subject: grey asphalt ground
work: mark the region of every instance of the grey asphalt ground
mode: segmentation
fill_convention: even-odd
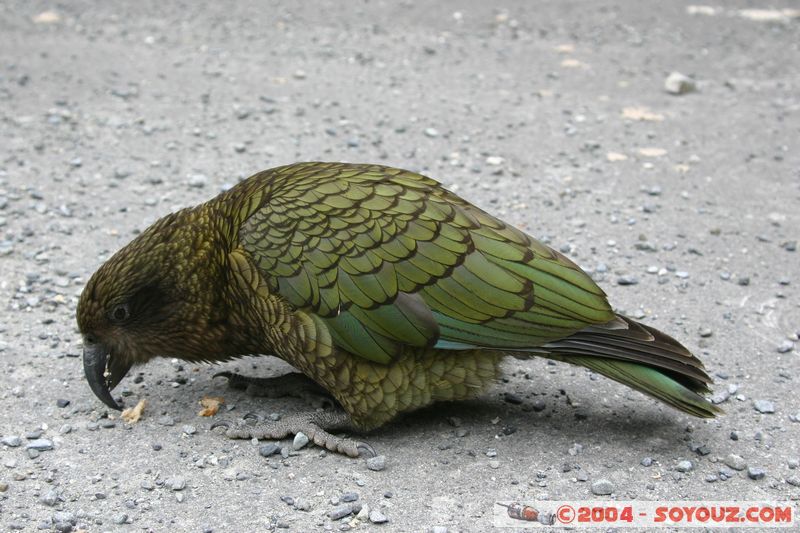
[[[388,1],[350,2],[56,2],[4,0],[0,7],[0,530],[173,531],[490,531],[495,501],[618,499],[800,500],[800,305],[800,263],[796,249],[800,231],[800,28],[796,2],[723,2],[697,9],[686,2],[482,2]],[[300,160],[376,162],[424,172],[479,205],[567,253],[597,279],[617,309],[674,335],[699,355],[716,381],[714,395],[727,414],[712,421],[695,420],[582,369],[535,360],[507,362],[507,379],[473,402],[439,405],[408,415],[366,437],[386,460],[385,470],[371,471],[362,460],[327,454],[310,446],[283,456],[262,457],[250,441],[228,441],[197,414],[202,396],[224,396],[226,404],[216,418],[236,419],[248,412],[289,414],[306,407],[300,399],[254,399],[211,378],[221,367],[192,367],[165,360],[143,367],[119,385],[128,406],[146,398],[148,405],[140,422],[127,425],[95,399],[84,381],[74,311],[83,284],[103,260],[164,213],[201,202],[255,171]],[[268,377],[288,370],[273,358],[250,358],[224,366]],[[334,521],[328,514],[350,498],[365,508],[385,515],[389,522],[373,524],[364,511]],[[697,91],[678,96],[664,92],[664,79],[674,70],[694,78]]]

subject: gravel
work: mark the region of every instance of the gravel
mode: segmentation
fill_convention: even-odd
[[[800,277],[797,255],[798,201],[797,54],[786,53],[800,40],[800,24],[745,20],[727,3],[712,15],[692,15],[683,5],[627,0],[610,4],[445,2],[275,3],[266,10],[258,3],[57,2],[49,4],[8,0],[0,14],[0,303],[0,402],[0,530],[230,531],[290,530],[491,531],[495,501],[597,498],[590,485],[605,480],[620,499],[685,500],[798,499],[800,416],[798,340]],[[75,311],[80,291],[101,263],[160,216],[204,201],[258,170],[301,160],[344,160],[401,166],[439,179],[460,196],[545,241],[591,272],[615,310],[677,338],[699,357],[714,379],[712,398],[726,414],[714,420],[693,419],[582,368],[535,359],[503,361],[503,378],[473,400],[424,408],[367,434],[341,433],[374,446],[381,459],[349,458],[308,445],[295,451],[293,435],[277,441],[227,440],[215,421],[239,422],[249,412],[273,422],[310,408],[302,398],[252,398],[211,377],[222,369],[271,378],[292,370],[274,358],[245,358],[214,366],[159,359],[135,369],[113,392],[127,407],[148,400],[141,421],[130,425],[94,397],[84,381]],[[665,91],[665,77],[679,70],[697,89],[677,96]],[[226,400],[215,417],[198,417],[198,401],[207,396]],[[357,527],[351,510],[338,521],[326,516],[335,506],[360,503]],[[773,402],[773,413],[757,411],[755,401]],[[392,520],[377,526],[370,518],[377,510]],[[27,446],[41,438],[52,442],[52,450]],[[338,495],[356,491],[357,502],[338,502]],[[748,467],[765,471],[762,480],[750,479]]]

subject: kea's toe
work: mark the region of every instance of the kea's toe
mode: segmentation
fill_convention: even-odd
[[[237,424],[232,424],[228,421],[220,420],[211,425],[211,429],[222,427],[226,428],[225,434],[228,438],[237,439],[280,440],[301,432],[308,436],[309,440],[315,444],[329,451],[343,454],[352,457],[364,456],[369,457],[375,456],[376,452],[369,444],[346,437],[342,437],[328,432],[334,430],[356,431],[349,417],[343,410],[336,409],[325,411],[316,411],[290,415],[276,421],[262,419],[258,416],[255,424],[248,423],[247,417]]]
[[[233,389],[246,391],[248,395],[255,397],[278,398],[290,396],[300,398],[316,408],[320,408],[333,406],[334,402],[327,391],[305,375],[295,372],[280,376],[264,378],[246,376],[227,371],[215,373],[213,378],[222,377],[228,379],[228,386]]]

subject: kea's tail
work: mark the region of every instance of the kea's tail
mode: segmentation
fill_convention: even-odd
[[[703,418],[712,418],[723,412],[702,395],[709,392],[712,381],[700,360],[673,338],[653,328],[618,315],[614,320],[605,324],[591,326],[563,339],[548,343],[535,350],[538,355],[560,361],[580,365],[658,399],[686,413]]]

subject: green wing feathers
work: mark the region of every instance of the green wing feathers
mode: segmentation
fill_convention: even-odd
[[[601,289],[570,260],[440,187],[437,182],[415,173],[382,166],[314,163],[294,165],[273,170],[263,177],[266,192],[261,206],[250,215],[241,228],[240,240],[278,292],[296,306],[319,315],[327,325],[336,344],[354,354],[385,364],[393,360],[408,346],[453,349],[485,348],[512,349],[532,347],[569,335],[589,325],[607,322],[614,316]]]
[[[326,327],[335,346],[372,361],[389,364],[410,348],[432,347],[446,350],[489,349],[544,356],[582,365],[662,400],[695,416],[712,416],[717,410],[701,396],[710,381],[701,363],[676,341],[657,331],[615,315],[601,289],[581,269],[564,256],[474,206],[422,175],[385,166],[336,163],[301,163],[266,171],[252,178],[238,239],[271,287],[293,305],[315,316]]]

